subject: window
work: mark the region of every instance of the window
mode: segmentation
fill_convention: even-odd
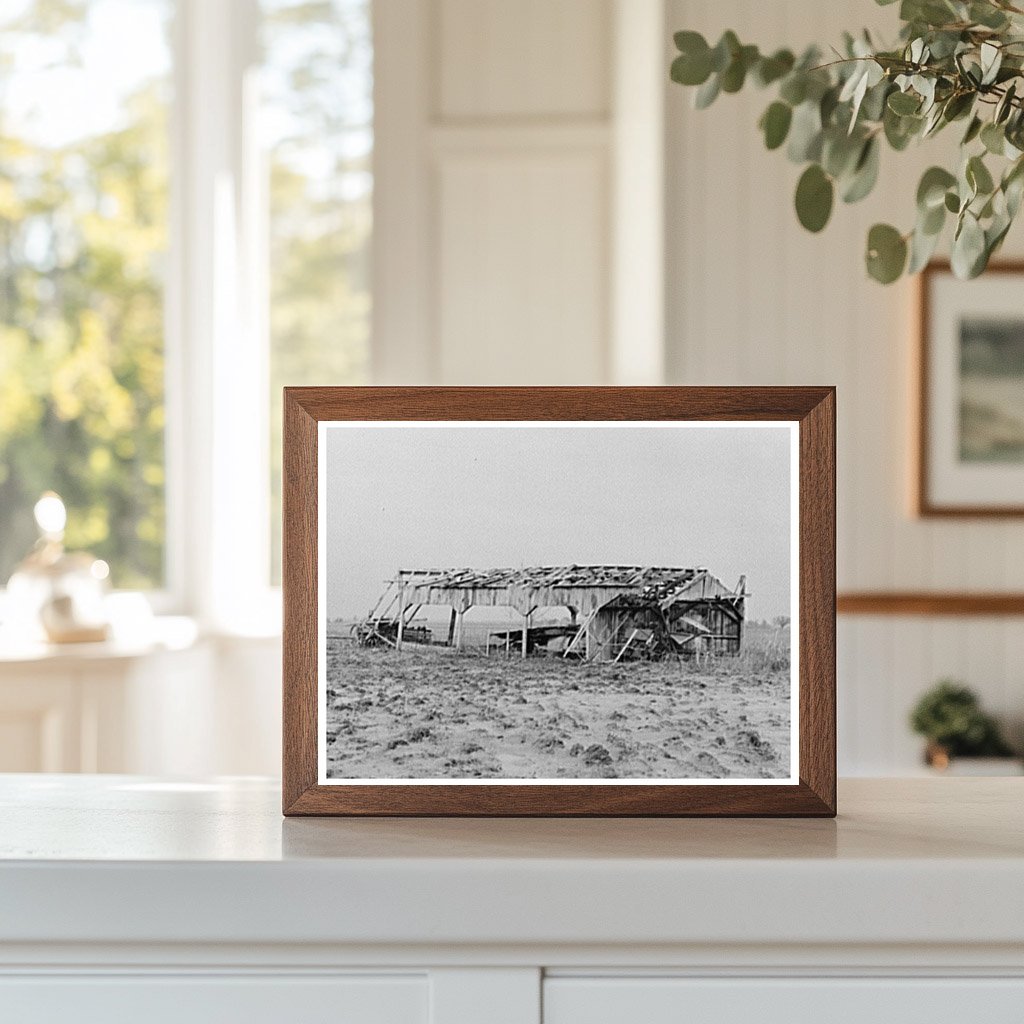
[[[89,549],[110,563],[113,581],[120,587],[158,588],[164,581],[164,357],[162,268],[167,244],[168,204],[168,121],[171,75],[168,0],[84,0],[76,5],[33,0],[7,0],[0,16],[0,541],[0,584],[36,539],[31,510],[42,491],[56,489],[69,506],[68,546]]]
[[[280,390],[286,384],[364,382],[369,360],[373,45],[370,0],[6,0],[0,11],[0,587],[35,538],[31,509],[43,490],[57,490],[68,505],[67,544],[106,559],[115,587],[170,592],[170,605],[236,626],[257,616],[252,595],[278,581],[280,514]]]
[[[280,561],[281,388],[286,385],[364,383],[368,372],[370,315],[369,251],[372,208],[372,47],[369,0],[263,0],[262,122],[269,161],[269,258],[270,262],[269,361],[271,447],[271,564],[276,582]]]

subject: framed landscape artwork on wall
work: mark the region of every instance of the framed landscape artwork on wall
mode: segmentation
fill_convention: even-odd
[[[285,510],[284,810],[286,814],[537,815],[833,814],[835,810],[834,635],[834,393],[828,388],[729,389],[295,388],[285,391]]]
[[[917,450],[917,512],[923,516],[1024,516],[1024,264],[991,264],[983,277],[968,281],[957,280],[947,264],[937,263],[926,268],[920,280],[918,445]]]

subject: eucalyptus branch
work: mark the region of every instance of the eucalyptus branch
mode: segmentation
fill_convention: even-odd
[[[879,152],[884,143],[899,152],[959,121],[965,126],[957,168],[930,167],[922,177],[917,192],[915,225],[906,233],[883,223],[869,230],[866,257],[867,273],[884,284],[923,268],[932,257],[949,219],[954,223],[952,266],[961,278],[981,274],[1021,208],[1024,189],[1024,28],[1013,16],[1024,17],[1024,10],[1008,0],[901,0],[899,45],[889,50],[876,48],[866,32],[859,40],[847,34],[842,48],[831,48],[837,59],[823,62],[816,47],[798,57],[787,49],[766,55],[728,30],[713,47],[699,33],[684,31],[674,37],[680,55],[672,62],[671,77],[680,84],[697,87],[696,106],[706,108],[722,93],[736,93],[750,81],[777,92],[758,122],[768,150],[784,147],[790,160],[805,167],[796,187],[795,204],[798,221],[813,233],[822,230],[830,219],[837,194],[846,203],[861,201],[874,189],[880,170]],[[875,0],[885,7],[895,0]]]

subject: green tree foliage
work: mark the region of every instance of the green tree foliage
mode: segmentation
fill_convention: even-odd
[[[265,0],[264,41],[264,101],[269,119],[278,127],[270,142],[270,353],[272,569],[276,579],[280,560],[281,454],[281,388],[290,385],[364,383],[368,374],[371,294],[368,263],[372,225],[371,155],[372,151],[372,49],[368,0]]]
[[[109,561],[115,585],[151,587],[163,581],[164,513],[164,385],[162,293],[157,264],[166,247],[167,201],[167,102],[161,81],[144,82],[128,100],[118,127],[56,146],[23,136],[12,126],[5,98],[16,83],[16,48],[47,45],[56,65],[73,65],[88,8],[82,4],[36,0],[0,27],[0,295],[0,584],[36,538],[30,510],[43,490],[58,490],[69,508],[67,545],[90,550]]]
[[[961,161],[957,168],[932,167],[924,174],[918,190],[914,226],[905,232],[881,223],[869,231],[865,257],[868,274],[884,285],[923,268],[932,257],[948,221],[952,223],[952,268],[961,279],[979,276],[1002,244],[1024,197],[1024,10],[1011,0],[899,0],[900,44],[879,48],[866,31],[859,39],[847,33],[840,47],[827,56],[815,46],[798,56],[786,49],[767,55],[727,30],[713,47],[698,33],[683,30],[674,36],[679,54],[671,65],[672,80],[696,88],[695,106],[707,108],[722,92],[737,92],[749,81],[778,93],[759,122],[768,149],[785,148],[790,161],[807,165],[797,187],[795,203],[798,220],[808,231],[819,232],[828,223],[836,194],[846,203],[858,202],[871,192],[879,176],[879,151],[884,142],[897,152],[958,122],[962,126]],[[883,7],[898,0],[875,0]]]
[[[26,137],[12,122],[5,98],[19,83],[18,47],[44,47],[54,66],[76,66],[95,0],[27,0],[16,15],[0,16],[0,586],[35,538],[30,509],[42,491],[53,488],[65,498],[69,512],[68,545],[88,549],[110,562],[113,582],[120,587],[154,587],[162,583],[165,539],[164,486],[164,361],[162,267],[166,255],[168,211],[168,83],[159,77],[141,83],[119,109],[116,127],[57,146]],[[372,111],[372,49],[368,0],[263,0],[265,57],[263,88],[269,182],[269,296],[272,528],[274,568],[279,560],[280,457],[280,390],[286,384],[360,383],[366,377],[369,347]],[[60,104],[57,93],[44,102]]]

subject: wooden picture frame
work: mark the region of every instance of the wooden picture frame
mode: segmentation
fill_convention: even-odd
[[[991,494],[993,468],[984,464],[984,457],[979,457],[976,464],[956,469],[951,432],[954,416],[953,360],[957,358],[948,337],[948,321],[951,310],[961,314],[961,332],[966,319],[963,314],[982,316],[992,300],[994,290],[1005,288],[1008,276],[1018,277],[1017,290],[1024,284],[1024,261],[1001,261],[990,263],[982,278],[962,283],[953,276],[948,261],[933,261],[920,273],[917,284],[917,329],[915,370],[917,399],[913,501],[914,512],[921,518],[1008,518],[1024,516],[1024,497],[1001,497],[982,500],[987,492]],[[1005,478],[1010,472],[1018,482],[1015,490],[1024,496],[1024,461],[1018,465],[996,469]],[[991,314],[996,320],[1020,301],[1007,287],[1005,310]],[[1012,313],[1024,332],[1024,313]],[[959,424],[961,440],[966,429],[961,410]],[[949,290],[956,289],[956,295],[947,297]]]
[[[832,387],[485,388],[399,387],[306,387],[284,389],[283,597],[284,607],[283,712],[283,812],[287,815],[423,816],[835,816],[835,393]],[[330,427],[367,426],[606,426],[612,433],[620,427],[736,427],[735,436],[747,437],[751,428],[790,426],[793,457],[789,463],[787,515],[797,506],[798,518],[791,530],[799,558],[793,557],[798,634],[792,652],[799,669],[793,672],[798,742],[791,747],[793,772],[783,781],[702,784],[624,779],[606,785],[580,781],[533,784],[483,779],[425,784],[413,779],[382,783],[369,780],[325,779],[321,773],[319,708],[320,606],[325,583],[319,571],[321,464],[320,440]],[[525,658],[530,619],[527,615],[520,634]],[[403,603],[397,621],[406,622]]]

